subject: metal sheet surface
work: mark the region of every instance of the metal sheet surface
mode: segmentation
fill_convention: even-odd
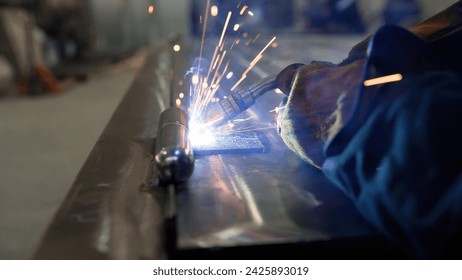
[[[366,252],[361,257],[383,257],[381,249],[389,246],[358,213],[346,196],[327,181],[320,171],[302,161],[285,146],[275,129],[275,114],[270,110],[279,105],[282,96],[271,93],[261,98],[247,114],[265,149],[255,153],[232,153],[197,156],[194,173],[188,183],[177,190],[177,249],[165,255],[164,215],[165,189],[150,186],[157,178],[152,163],[152,151],[160,112],[175,100],[175,95],[184,92],[183,83],[184,75],[194,57],[185,45],[182,52],[173,55],[168,45],[155,49],[98,141],[78,176],[68,196],[54,218],[37,249],[34,258],[47,259],[136,259],[145,258],[154,259],[170,257],[185,258],[295,258],[294,251],[307,243],[309,250],[302,249],[297,257],[324,258],[351,257],[344,249],[348,247],[355,252]],[[357,38],[329,38],[300,36],[279,39],[279,44],[288,46],[278,52],[272,51],[271,56],[265,57],[248,77],[249,82],[279,71],[292,62],[309,62],[324,55],[315,56],[313,50],[322,50],[325,57],[343,57]],[[236,74],[241,73],[265,43],[265,37],[251,47],[231,54],[234,62],[230,67]],[[278,254],[268,254],[272,249],[278,250]]]

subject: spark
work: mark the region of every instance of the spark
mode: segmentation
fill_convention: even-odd
[[[193,85],[197,85],[199,82],[199,76],[197,75],[193,75],[192,78],[192,83]]]
[[[252,128],[245,124],[246,119],[240,119],[228,122],[228,124],[217,129],[212,126],[217,123],[223,121],[223,117],[217,115],[211,120],[205,120],[204,115],[205,111],[212,102],[219,102],[222,97],[218,97],[218,92],[221,86],[224,93],[233,90],[243,82],[256,64],[262,59],[265,52],[275,41],[276,37],[272,38],[268,44],[257,54],[240,76],[236,84],[229,88],[230,85],[226,83],[221,84],[222,80],[227,79],[229,80],[234,77],[234,73],[228,69],[233,57],[230,58],[231,51],[235,45],[239,45],[242,40],[246,40],[248,44],[255,42],[260,38],[261,34],[254,36],[249,36],[249,33],[244,32],[241,37],[242,22],[234,24],[230,27],[231,20],[234,12],[228,11],[219,39],[214,49],[211,59],[208,58],[207,69],[201,69],[199,60],[199,66],[192,75],[189,87],[189,96],[190,96],[188,112],[190,112],[190,133],[198,133],[198,139],[209,138],[203,136],[209,133],[212,137],[227,130],[238,131],[236,130],[247,131],[257,130]],[[209,15],[214,16],[218,16],[218,5],[212,5],[210,0],[207,0],[202,36],[200,51],[200,60],[205,50],[205,37]],[[176,106],[185,106],[180,104],[187,93],[180,92],[176,101]],[[241,16],[246,12],[250,15],[254,14],[248,10],[248,5],[241,5]],[[233,34],[234,40],[227,37],[229,29],[232,29],[237,33]],[[219,14],[225,14],[222,10]],[[269,129],[265,127],[260,129]]]
[[[176,106],[179,108],[181,105],[181,100],[177,98],[176,101]]]
[[[203,30],[202,34],[201,45],[199,57],[200,58],[198,67],[198,71],[199,71],[201,62],[202,54],[203,54],[203,50],[205,38],[206,29],[208,17],[208,12],[207,12],[210,6],[210,0],[207,0],[206,6],[205,21],[204,25],[203,26]],[[201,20],[202,22],[202,18],[201,16]]]
[[[246,75],[242,75],[240,79],[238,81],[231,89],[231,91],[234,91],[239,84],[247,77]]]
[[[276,88],[275,91],[277,94],[283,94],[282,90],[278,88]]]
[[[179,95],[179,98],[182,99],[184,98],[184,94],[182,91]]]
[[[218,14],[218,7],[215,5],[214,4],[211,8],[211,12],[210,12],[213,17],[216,17]]]
[[[173,46],[173,50],[176,52],[179,52],[181,48],[180,45],[176,44]]]
[[[155,13],[154,12],[154,6],[153,5],[149,5],[148,9],[148,13],[151,14]]]
[[[228,11],[228,15],[225,22],[223,30],[221,36],[218,46],[221,47],[221,43],[222,44],[225,33],[230,19],[232,14],[231,10],[229,13]]]
[[[239,35],[239,33],[235,38],[230,48],[230,50],[232,50],[236,43],[239,39],[238,40]]]
[[[278,43],[276,42],[275,42],[271,44],[272,48],[274,48],[278,47]]]
[[[273,112],[278,113],[282,110],[285,109],[285,106],[279,106],[281,107],[276,107],[272,110],[268,111],[270,112]]]
[[[371,79],[364,81],[364,86],[372,86],[381,84],[394,82],[401,81],[403,77],[402,76],[401,74],[392,74],[394,75],[389,75]]]
[[[271,41],[270,39],[270,41],[262,50],[257,56],[254,60],[254,61],[257,60],[258,57],[263,54],[268,47],[276,40],[276,37],[273,37]],[[251,65],[253,63],[252,61]]]
[[[247,5],[244,5],[241,10],[240,13],[240,15],[243,15],[248,7]]]
[[[260,52],[254,59],[250,64],[249,66],[244,72],[241,77],[231,89],[231,91],[234,91],[239,85],[247,76],[247,75],[252,69],[261,59],[263,56],[263,54],[268,47],[276,40],[276,37],[273,37],[269,42]]]
[[[254,16],[254,13],[250,11],[248,11],[248,13],[250,16]]]
[[[253,118],[251,117],[249,117],[247,118],[236,119],[232,120],[236,123],[239,123],[250,120],[251,119]]]

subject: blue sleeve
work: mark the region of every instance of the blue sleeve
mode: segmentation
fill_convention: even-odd
[[[462,238],[462,83],[462,75],[448,72],[426,72],[403,78],[403,81],[379,87],[375,93],[377,102],[372,102],[373,106],[362,124],[353,128],[346,126],[339,134],[339,139],[333,141],[327,149],[327,158],[323,166],[323,171],[327,177],[352,198],[360,212],[382,232],[400,244],[403,249],[422,258],[446,257],[454,251],[460,257]]]

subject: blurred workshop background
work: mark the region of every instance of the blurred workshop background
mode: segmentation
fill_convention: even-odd
[[[80,168],[142,64],[151,47],[163,41],[181,37],[185,39],[201,36],[202,31],[201,18],[207,0],[0,0],[0,259],[22,259],[29,258],[42,233],[68,191]],[[254,15],[244,28],[280,34],[314,34],[318,36],[335,36],[349,34],[362,38],[384,23],[408,26],[428,17],[457,1],[451,0],[389,0],[367,1],[341,0],[268,0],[242,1],[212,0],[212,4],[220,8],[211,20],[207,32],[210,36],[219,35],[225,19],[227,6],[246,2]],[[292,46],[282,46],[288,50]]]

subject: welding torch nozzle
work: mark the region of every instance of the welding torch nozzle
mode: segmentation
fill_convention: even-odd
[[[241,87],[231,93],[216,103],[212,103],[207,109],[205,115],[204,120],[207,125],[214,127],[218,127],[227,123],[227,122],[246,110],[254,104],[257,98],[261,96],[267,92],[276,88],[276,76],[272,75],[267,77],[248,87]]]

